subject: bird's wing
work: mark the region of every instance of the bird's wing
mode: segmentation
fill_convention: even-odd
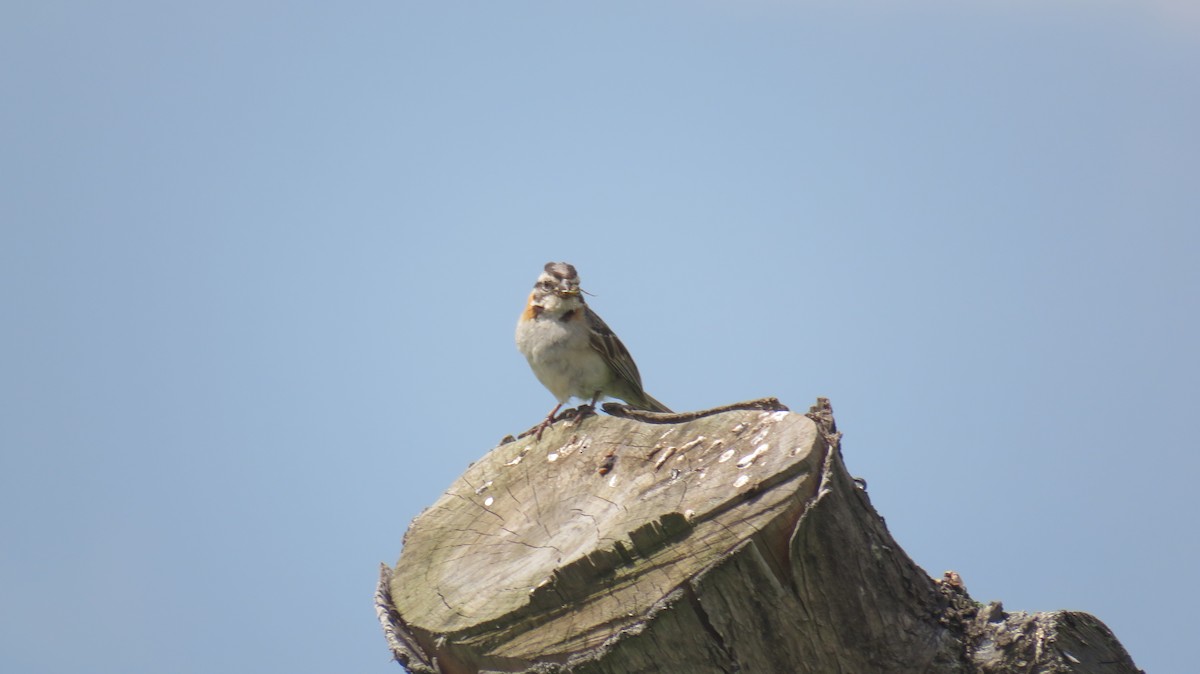
[[[636,388],[639,393],[643,391],[641,379],[636,365],[627,349],[615,334],[595,312],[590,307],[586,307],[585,318],[589,328],[591,347],[597,351],[617,374],[628,383]]]

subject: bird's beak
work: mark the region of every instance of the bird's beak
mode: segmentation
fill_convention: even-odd
[[[577,287],[560,287],[557,293],[561,296],[576,296],[580,294],[581,290]]]

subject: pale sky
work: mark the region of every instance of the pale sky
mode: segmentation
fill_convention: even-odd
[[[679,411],[774,395],[801,412],[819,396],[832,398],[850,471],[868,480],[872,500],[900,544],[931,576],[955,569],[976,601],[1002,600],[1009,611],[1083,610],[1105,621],[1146,672],[1184,672],[1193,666],[1191,608],[1197,604],[1196,408],[1200,400],[1200,20],[1187,3],[698,2],[514,3],[46,2],[0,7],[0,312],[0,672],[149,674],[395,672],[371,605],[379,562],[395,563],[407,523],[504,435],[533,426],[554,404],[513,346],[513,326],[542,264],[561,259],[577,266],[592,304],[633,352],[649,392]]]

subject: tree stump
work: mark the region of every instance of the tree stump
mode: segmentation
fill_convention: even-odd
[[[773,672],[1094,672],[1132,674],[1139,671],[1105,626],[1086,614],[1008,615],[996,605],[981,610],[958,583],[936,581],[914,564],[892,539],[861,487],[845,472],[829,402],[822,399],[807,415],[791,413],[771,398],[704,413],[678,415],[626,412],[626,417],[592,417],[554,424],[539,441],[530,437],[504,443],[468,469],[438,501],[412,521],[396,569],[383,566],[376,604],[392,654],[410,673],[471,674],[478,672],[571,672],[583,674]]]

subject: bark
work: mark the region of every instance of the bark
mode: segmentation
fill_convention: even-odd
[[[580,674],[772,672],[927,672],[937,674],[1089,672],[1131,674],[1139,671],[1105,625],[1083,613],[1006,614],[997,603],[984,608],[971,600],[955,574],[935,580],[918,567],[893,540],[862,487],[846,471],[831,410],[823,398],[807,415],[791,413],[771,398],[703,413],[658,415],[605,407],[616,415],[555,423],[539,441],[532,436],[503,443],[466,471],[436,503],[412,521],[396,568],[383,567],[375,603],[393,656],[410,672],[449,674],[485,672],[571,672]]]

